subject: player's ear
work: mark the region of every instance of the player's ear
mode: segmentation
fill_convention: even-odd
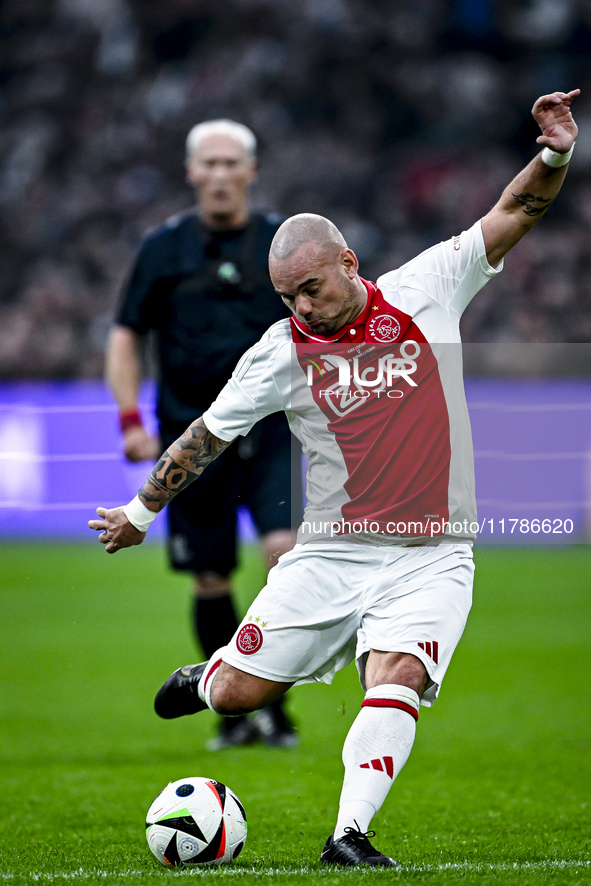
[[[347,274],[351,279],[356,276],[359,268],[359,263],[356,255],[350,248],[346,247],[340,251],[339,259]]]

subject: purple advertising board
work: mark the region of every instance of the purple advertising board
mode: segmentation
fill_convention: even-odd
[[[585,543],[590,541],[591,483],[591,381],[584,379],[467,379],[466,388],[474,445],[476,485],[480,542],[507,544],[546,544]]]
[[[474,440],[479,543],[492,544],[582,544],[591,540],[591,379],[499,379],[467,378],[466,390]],[[0,538],[93,538],[86,522],[94,516],[96,506],[112,507],[130,501],[149,471],[149,464],[129,465],[121,455],[116,407],[102,382],[95,381],[0,384]],[[148,383],[142,390],[141,407],[149,428],[155,430],[153,413],[154,387]],[[165,516],[159,514],[147,538],[160,541],[164,535]],[[242,537],[251,538],[253,529],[245,517],[240,524]]]

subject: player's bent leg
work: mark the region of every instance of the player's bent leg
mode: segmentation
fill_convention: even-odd
[[[282,682],[275,682],[240,670],[229,664],[222,662],[213,679],[209,696],[209,703],[212,709],[225,716],[234,716],[251,712],[266,707],[282,695],[293,684]]]
[[[194,631],[198,643],[207,657],[211,657],[217,650],[229,642],[237,629],[239,621],[235,608],[229,576],[210,571],[195,573],[194,580],[195,592],[193,597],[192,614]],[[258,728],[247,716],[235,717],[221,717],[218,722],[217,734],[206,742],[207,750],[220,750],[230,747],[249,746],[259,738]]]
[[[222,650],[219,650],[208,662],[180,667],[167,679],[158,692],[155,699],[155,709],[157,714],[166,719],[172,719],[196,713],[207,708],[226,716],[238,716],[256,710],[269,704],[281,695],[291,684],[270,681],[239,670],[221,661]]]

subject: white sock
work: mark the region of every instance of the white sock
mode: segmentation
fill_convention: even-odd
[[[368,691],[362,704],[362,709],[352,725],[344,744],[342,757],[345,768],[345,773],[334,839],[342,838],[346,828],[351,827],[366,833],[372,818],[381,807],[395,779],[406,763],[414,741],[419,707],[419,696],[411,688],[395,684],[384,684]]]
[[[213,678],[222,661],[222,655],[226,647],[221,647],[210,658],[198,684],[198,694],[201,699],[211,710],[215,712],[211,702],[211,693],[213,682]]]

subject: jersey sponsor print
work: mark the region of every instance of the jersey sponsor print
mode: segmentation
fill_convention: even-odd
[[[361,315],[348,327],[322,342],[294,317],[290,320],[297,359],[315,403],[326,419],[330,447],[336,443],[344,461],[347,473],[343,485],[346,497],[341,506],[341,519],[330,523],[330,536],[360,532],[405,536],[442,536],[449,521],[448,497],[450,453],[450,435],[448,411],[435,356],[428,342],[413,318],[387,302],[375,284],[362,280],[368,292],[367,304]],[[308,524],[312,535],[327,536],[326,520]],[[293,394],[297,405],[299,382],[294,377]],[[324,451],[325,461],[330,462],[329,451]]]
[[[333,534],[351,531],[352,524],[361,524],[362,531],[397,533],[403,535],[426,535],[437,517],[439,525],[434,532],[438,536],[449,517],[447,501],[449,481],[450,439],[448,414],[436,360],[428,343],[410,318],[400,318],[392,314],[393,325],[384,329],[398,328],[398,339],[387,344],[367,340],[354,345],[348,342],[325,344],[300,342],[296,344],[297,359],[316,404],[326,418],[328,431],[342,454],[348,474],[343,486],[349,499],[342,504],[342,522]]]

